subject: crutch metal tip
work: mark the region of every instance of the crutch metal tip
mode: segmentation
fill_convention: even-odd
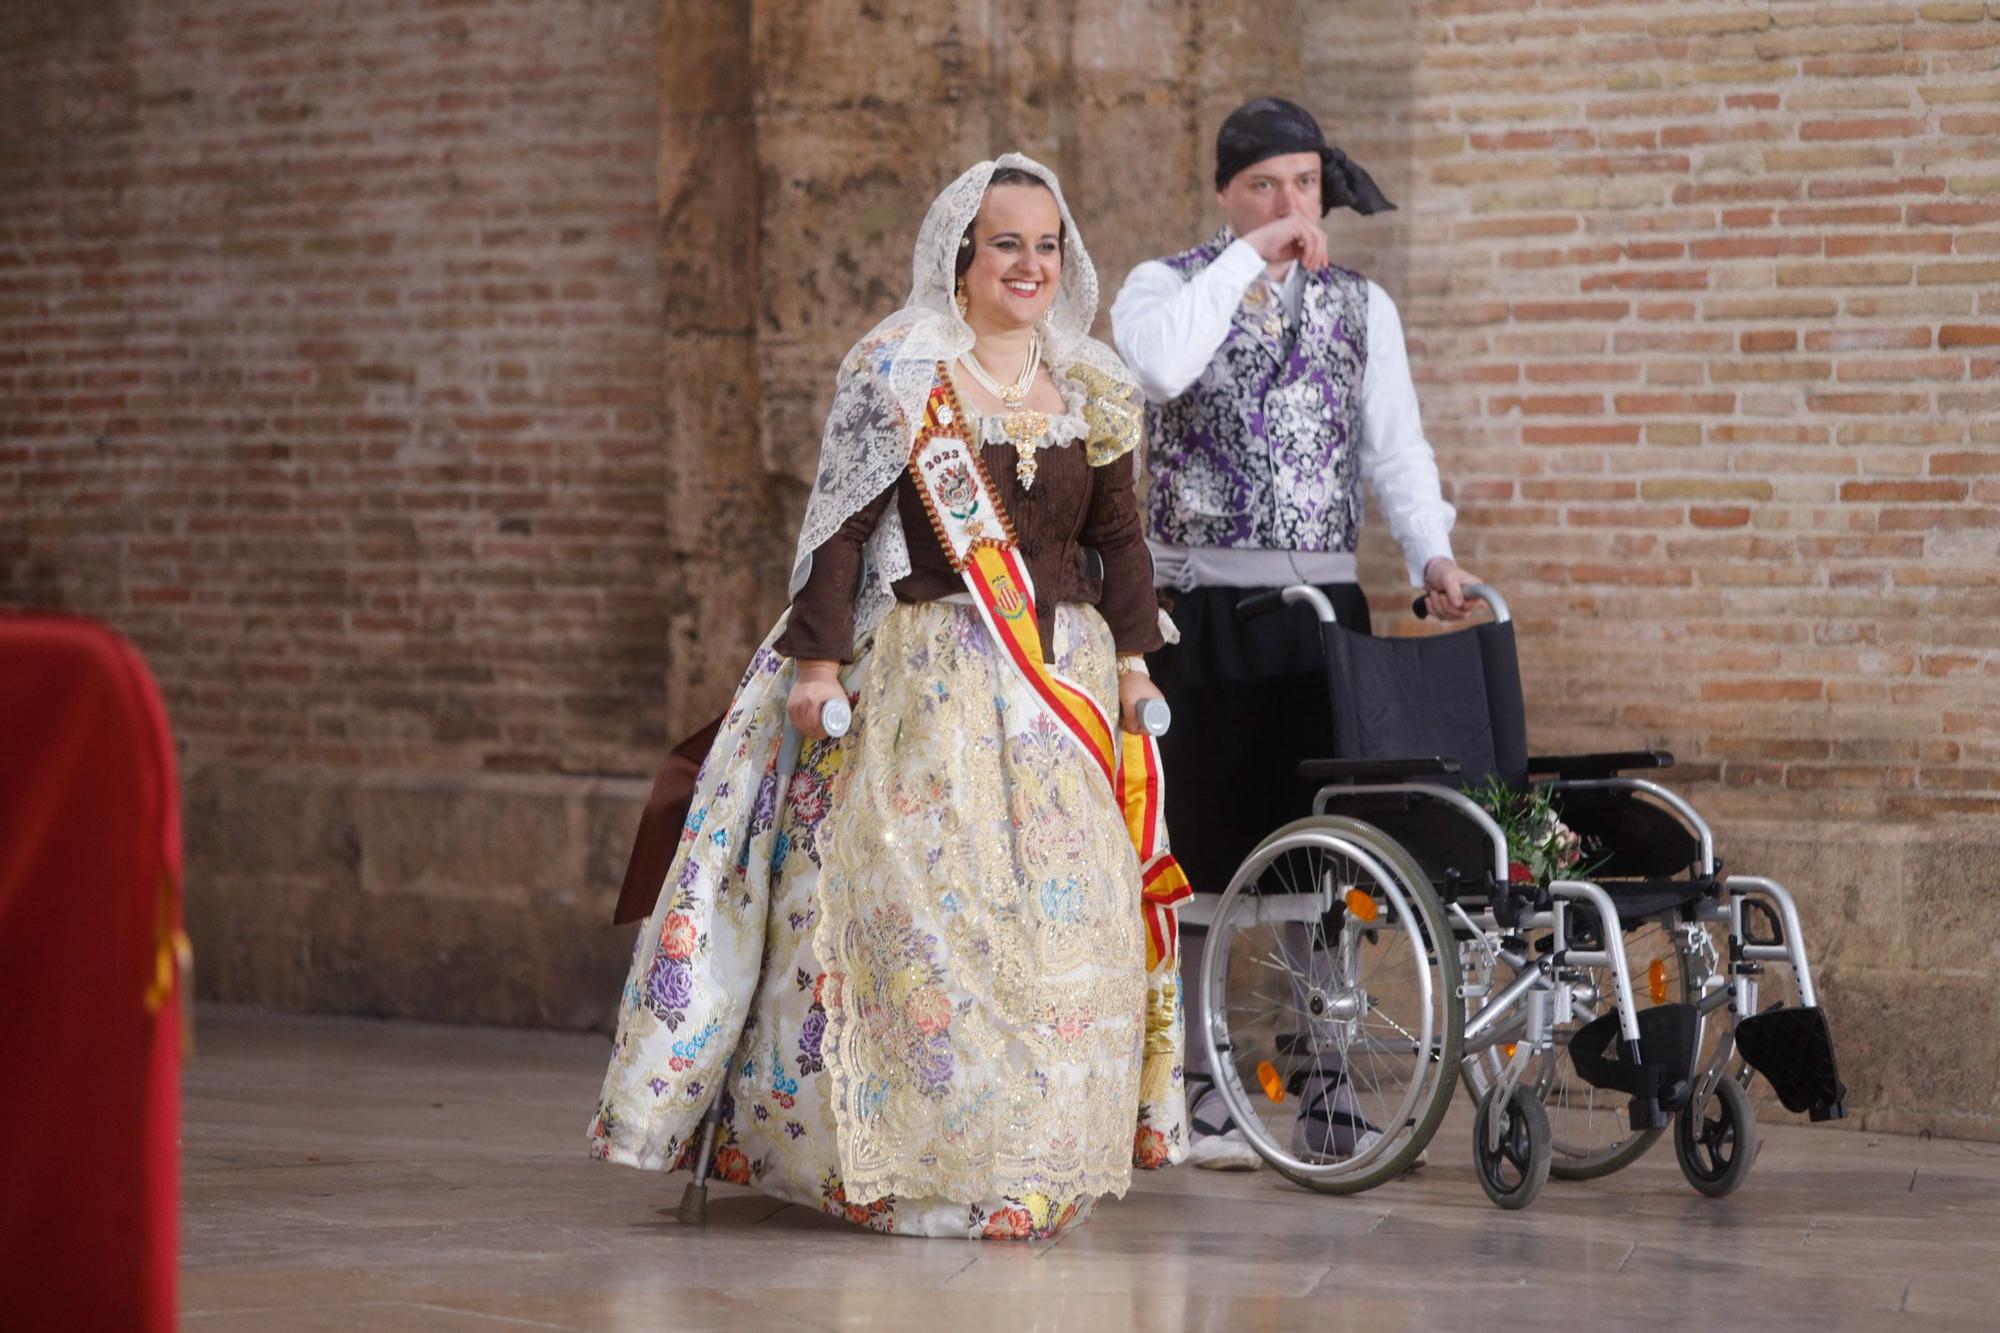
[[[677,1214],[678,1220],[683,1224],[693,1226],[705,1226],[706,1214],[706,1185],[691,1181],[686,1187]]]

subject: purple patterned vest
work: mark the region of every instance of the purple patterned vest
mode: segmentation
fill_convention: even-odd
[[[1264,312],[1239,305],[1227,335],[1198,382],[1165,405],[1148,405],[1150,490],[1148,535],[1158,542],[1187,546],[1347,552],[1355,549],[1363,508],[1359,463],[1360,389],[1367,358],[1367,283],[1358,273],[1331,266],[1305,275],[1299,334],[1288,350],[1278,325],[1275,302]],[[1226,229],[1204,245],[1162,261],[1187,280],[1216,259],[1233,239]]]

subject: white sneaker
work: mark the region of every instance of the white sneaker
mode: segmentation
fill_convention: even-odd
[[[1189,1165],[1197,1168],[1222,1171],[1250,1171],[1260,1169],[1263,1163],[1262,1158],[1250,1144],[1240,1130],[1232,1127],[1221,1133],[1200,1135],[1192,1139],[1186,1160]]]
[[[1202,1169],[1228,1171],[1248,1171],[1260,1169],[1264,1161],[1229,1116],[1212,1079],[1197,1074],[1189,1076],[1188,1098],[1190,1138],[1187,1164]]]

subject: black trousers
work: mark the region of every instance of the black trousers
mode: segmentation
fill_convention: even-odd
[[[1166,787],[1166,814],[1170,846],[1197,892],[1219,893],[1254,846],[1283,823],[1310,813],[1314,786],[1297,778],[1301,760],[1332,755],[1332,722],[1318,622],[1307,608],[1293,606],[1240,623],[1235,605],[1260,589],[1199,588],[1175,597],[1172,612],[1183,640],[1149,656],[1148,667],[1172,709],[1173,725],[1160,744]],[[1368,606],[1358,584],[1323,585],[1341,626],[1367,633]]]
[[[1197,892],[1220,893],[1251,850],[1280,825],[1310,813],[1314,787],[1296,776],[1301,760],[1333,754],[1332,720],[1318,620],[1308,609],[1294,606],[1239,622],[1235,606],[1261,589],[1199,588],[1175,598],[1172,610],[1182,641],[1150,656],[1148,666],[1172,708],[1173,724],[1160,743],[1166,786],[1166,814],[1170,846]],[[1341,625],[1366,633],[1370,625],[1365,598],[1356,584],[1322,585]],[[1181,977],[1191,1008],[1195,1005],[1207,931],[1183,925]],[[1207,1055],[1191,1019],[1185,1065],[1190,1079],[1209,1076]],[[1338,1076],[1338,1062],[1328,1062],[1321,1073]],[[1219,1112],[1201,1101],[1211,1119]]]

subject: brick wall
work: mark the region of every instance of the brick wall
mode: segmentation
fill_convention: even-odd
[[[140,644],[163,685],[183,757],[190,916],[202,995],[292,1007],[575,1026],[602,1021],[628,941],[602,924],[632,823],[631,791],[589,775],[647,771],[663,746],[671,627],[701,591],[675,568],[701,535],[668,541],[669,447],[662,430],[659,9],[651,0],[406,0],[250,6],[215,0],[68,0],[0,5],[0,599],[103,616]]]
[[[1465,562],[1503,583],[1523,612],[1536,728],[1546,743],[1646,742],[1675,749],[1727,813],[1820,822],[2000,816],[2000,309],[2000,8],[1975,4],[1688,3],[1647,5],[1475,2],[1425,5],[1418,20],[1413,139],[1407,150],[1407,308],[1428,420],[1457,490]]]
[[[0,585],[7,597],[103,614],[142,644],[165,686],[187,761],[454,770],[639,770],[658,747],[666,598],[654,156],[658,132],[654,4],[564,0],[244,6],[207,0],[6,5],[0,25],[0,400],[6,443],[0,491]]]
[[[1378,275],[1403,304],[1427,425],[1460,511],[1460,557],[1509,593],[1519,617],[1536,748],[1666,747],[1683,760],[1669,780],[1698,799],[1734,868],[1779,877],[1798,894],[1861,1128],[2000,1138],[2000,1001],[1989,921],[2000,907],[2000,338],[2000,8],[1989,4],[1442,2],[1313,15],[1305,80],[1405,209],[1385,218],[1335,220],[1336,251]],[[1398,611],[1396,560],[1376,531],[1363,570],[1383,612]]]

